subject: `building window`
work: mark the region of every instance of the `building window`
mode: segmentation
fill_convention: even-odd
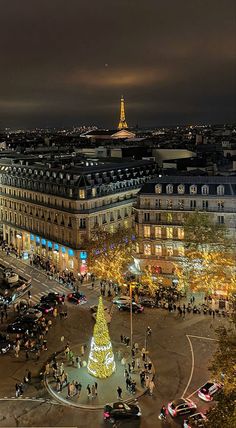
[[[183,245],[180,245],[178,248],[178,252],[179,256],[184,256],[185,254],[185,249]]]
[[[177,231],[178,235],[178,239],[183,240],[184,238],[184,230],[185,229],[178,227]]]
[[[167,222],[168,224],[172,224],[173,218],[173,217],[172,213],[167,213]]]
[[[84,199],[85,197],[85,189],[79,189],[79,197],[80,199]]]
[[[168,194],[172,194],[173,192],[173,185],[172,184],[168,184],[166,187],[166,193]]]
[[[225,190],[223,185],[219,185],[217,188],[217,195],[223,196],[224,194],[224,190]]]
[[[219,211],[224,211],[224,201],[219,201],[217,202],[218,210]]]
[[[184,210],[184,200],[182,199],[180,200],[178,200],[178,208],[182,210]]]
[[[80,229],[85,229],[86,227],[86,219],[85,218],[81,218],[80,221],[80,227],[79,225]]]
[[[202,209],[207,210],[208,208],[208,200],[203,200],[202,203]]]
[[[155,193],[160,194],[162,193],[162,185],[161,184],[157,184],[155,187]]]
[[[162,204],[161,205],[162,201],[161,199],[156,199],[155,204],[156,208],[161,208]]]
[[[155,255],[158,256],[162,256],[162,246],[160,245],[155,245]]]
[[[224,216],[218,216],[218,224],[224,224]]]
[[[185,190],[185,186],[183,184],[179,184],[181,185],[178,185],[177,192],[178,190],[178,194],[184,194]]]
[[[139,243],[136,243],[135,248],[136,246],[136,253],[139,253],[140,252]]]
[[[166,237],[169,239],[173,239],[173,228],[171,227],[167,227],[166,230]]]
[[[172,199],[170,199],[166,201],[167,207],[167,209],[172,209],[173,207],[173,203]]]
[[[144,226],[144,236],[145,238],[149,238],[150,236],[150,226]]]
[[[208,195],[209,193],[209,186],[205,185],[203,185],[201,191],[202,191],[202,195]]]
[[[196,200],[190,200],[190,207],[191,209],[195,209],[196,207]]]
[[[95,197],[97,192],[95,187],[93,188],[92,189],[92,196]]]
[[[196,194],[197,194],[197,186],[195,185],[191,185],[190,188],[190,193],[191,195]]]
[[[173,250],[173,246],[172,245],[168,245],[167,244],[166,249],[167,256],[173,256],[174,251]]]
[[[151,255],[151,245],[149,244],[144,244],[144,255]]]
[[[160,226],[155,226],[155,238],[161,238],[162,236],[162,230]]]
[[[150,213],[144,213],[144,221],[150,221]]]

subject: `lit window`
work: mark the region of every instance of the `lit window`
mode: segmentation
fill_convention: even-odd
[[[217,188],[217,195],[223,196],[224,194],[224,186],[223,185],[219,185]]]
[[[173,228],[171,227],[167,227],[166,230],[166,236],[168,239],[172,239],[173,237]]]
[[[160,194],[162,193],[162,185],[161,184],[157,184],[155,187],[155,193]]]
[[[168,245],[167,244],[166,249],[167,256],[173,256],[174,251],[173,250],[173,246],[172,245]]]
[[[136,253],[139,253],[140,249],[139,250],[139,245],[140,244],[136,243]]]
[[[197,194],[197,186],[195,185],[191,185],[190,188],[190,194],[193,194],[191,195],[196,194]]]
[[[155,255],[160,256],[162,255],[162,246],[160,245],[155,245]]]
[[[79,197],[80,199],[84,199],[85,197],[85,189],[79,189]]]
[[[96,188],[94,188],[96,187],[92,188],[92,196],[95,197],[96,195]]]
[[[182,199],[180,200],[178,200],[178,208],[182,210],[184,209],[184,200]]]
[[[203,188],[201,190],[203,195],[208,195],[209,193],[209,186],[205,185],[201,187]]]
[[[162,236],[162,231],[161,227],[157,226],[155,228],[155,238],[161,238]]]
[[[166,187],[166,193],[171,194],[173,193],[173,185],[172,184],[168,184]]]
[[[167,213],[167,223],[171,224],[173,219],[172,213]]]
[[[173,207],[173,201],[170,199],[166,201],[167,207],[167,209],[172,209]]]
[[[185,190],[185,186],[183,184],[179,184],[181,185],[178,185],[178,194],[184,194]]]
[[[180,240],[184,239],[184,229],[182,228],[178,228],[178,239],[182,239]]]
[[[178,247],[178,252],[179,256],[184,256],[185,254],[185,249],[183,245],[182,245]]]
[[[151,255],[151,245],[149,244],[144,244],[144,254],[147,255]]]
[[[145,238],[149,238],[150,236],[150,226],[144,226],[144,236]]]

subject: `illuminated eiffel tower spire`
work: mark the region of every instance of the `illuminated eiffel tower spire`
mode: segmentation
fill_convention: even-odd
[[[128,127],[125,117],[125,109],[124,102],[124,98],[122,95],[120,103],[120,120],[119,122],[118,129],[124,129],[128,128]]]

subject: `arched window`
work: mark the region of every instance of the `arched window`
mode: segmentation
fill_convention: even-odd
[[[224,195],[224,190],[225,190],[223,185],[219,185],[217,188],[217,195],[222,196]]]
[[[172,184],[168,184],[166,187],[166,191],[168,194],[172,194],[173,192],[173,185]]]
[[[185,186],[183,184],[179,184],[178,187],[177,191],[178,189],[178,194],[184,194],[185,190]]]
[[[157,184],[155,187],[155,193],[160,194],[162,193],[162,185],[161,184]]]
[[[209,186],[205,185],[203,185],[201,191],[202,191],[202,195],[208,195],[209,193]]]
[[[197,186],[195,185],[191,185],[190,188],[190,194],[192,195],[197,194]]]

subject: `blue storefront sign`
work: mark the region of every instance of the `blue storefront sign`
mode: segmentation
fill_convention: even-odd
[[[86,251],[82,251],[81,253],[80,251],[80,259],[82,260],[86,260],[87,258],[87,252]]]

